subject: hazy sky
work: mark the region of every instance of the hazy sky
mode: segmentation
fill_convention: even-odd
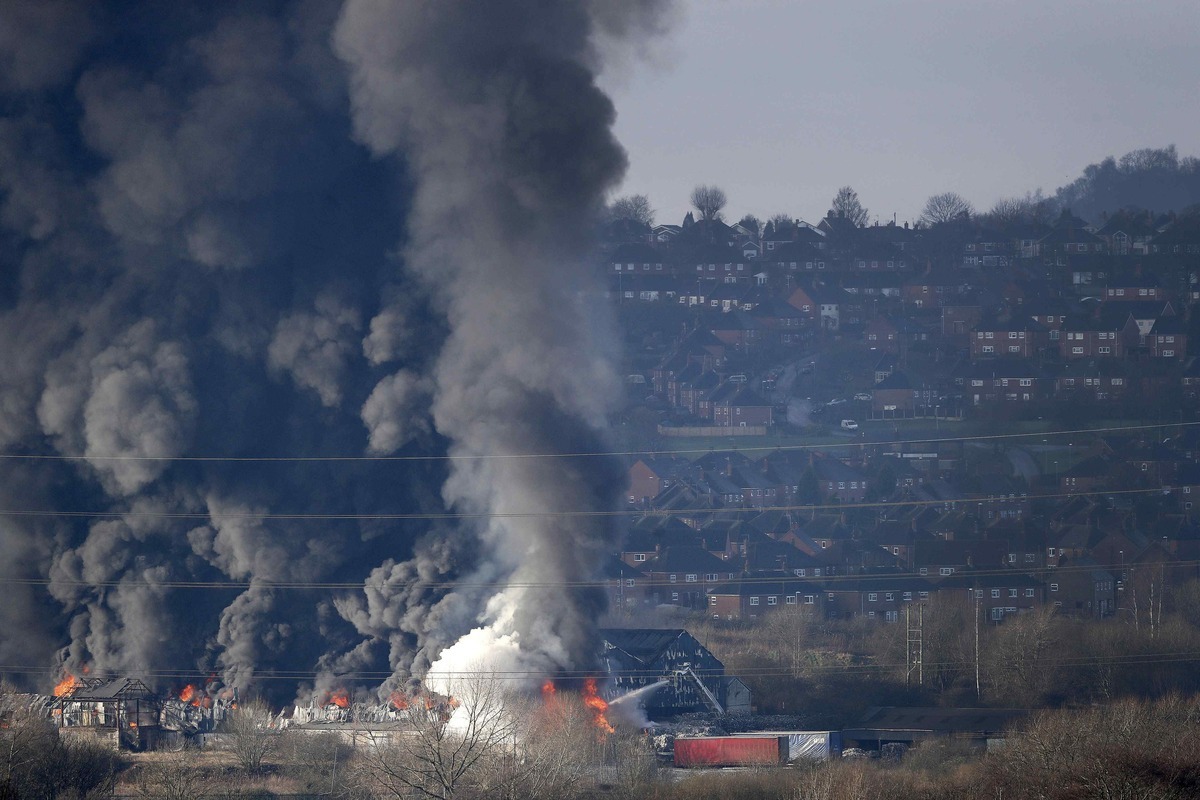
[[[956,190],[984,210],[998,198],[1042,187],[1048,193],[1077,177],[1087,164],[1137,148],[1176,144],[1181,155],[1200,155],[1200,2],[1040,0],[869,2],[680,1],[677,20],[666,38],[651,43],[648,61],[621,65],[604,78],[618,108],[617,134],[629,152],[630,168],[620,193],[647,193],[662,222],[677,223],[688,209],[688,194],[696,183],[716,183],[728,193],[727,217],[737,219],[748,211],[764,218],[779,212],[817,222],[840,185],[853,185],[874,221],[914,219],[929,194]]]

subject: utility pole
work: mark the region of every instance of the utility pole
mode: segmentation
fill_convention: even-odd
[[[911,605],[906,607],[907,648],[906,655],[906,686],[911,686],[911,680],[914,670],[917,674],[919,685],[923,685],[923,605],[918,605],[918,623],[914,629],[911,618]]]
[[[980,618],[981,600],[982,592],[977,587],[974,591],[975,597],[975,642],[974,646],[975,652],[975,683],[977,702],[981,699],[980,681],[980,661],[979,654]]]

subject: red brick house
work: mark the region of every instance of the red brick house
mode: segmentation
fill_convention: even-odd
[[[729,384],[732,391],[719,391],[714,394],[711,405],[713,423],[718,426],[731,427],[769,426],[773,424],[773,405],[743,384]]]
[[[878,418],[897,418],[909,416],[913,413],[915,406],[914,390],[907,376],[902,372],[894,371],[876,384],[872,392],[872,411],[874,416]]]
[[[750,619],[784,608],[800,609],[820,618],[824,618],[824,605],[821,587],[814,583],[798,579],[781,579],[776,576],[751,574],[736,579],[711,586],[708,590],[708,611],[712,618],[729,620]]]
[[[1059,342],[1059,355],[1065,359],[1096,358],[1123,358],[1131,341],[1136,342],[1140,339],[1137,323],[1131,316],[1105,314],[1069,316],[1062,325]]]
[[[650,579],[650,596],[655,605],[675,605],[698,610],[707,608],[708,602],[706,591],[708,586],[733,579],[734,574],[729,565],[700,546],[677,546],[666,548],[640,566]]]
[[[1076,399],[1102,402],[1109,401],[1114,402],[1119,400],[1134,387],[1130,375],[1130,369],[1125,363],[1108,359],[1077,360],[1065,365],[1054,381],[1054,392],[1056,397],[1069,400]]]
[[[814,456],[812,463],[812,467],[816,476],[822,498],[827,502],[835,498],[843,502],[860,502],[864,500],[868,486],[868,480],[866,474],[843,463],[837,459],[825,456]]]
[[[1161,317],[1156,320],[1147,337],[1147,342],[1150,357],[1158,359],[1172,359],[1182,363],[1187,357],[1187,329],[1180,317],[1171,317]]]
[[[1038,354],[1050,344],[1049,332],[1045,326],[1029,317],[1016,316],[1006,320],[994,320],[982,321],[972,330],[970,340],[971,358],[1002,356],[1013,358],[1031,358]]]

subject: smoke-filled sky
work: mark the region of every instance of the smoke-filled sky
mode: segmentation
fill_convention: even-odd
[[[589,300],[588,233],[627,162],[611,131],[615,109],[594,81],[598,70],[662,24],[657,2],[405,2],[290,0],[193,4],[31,0],[0,5],[0,476],[0,672],[29,684],[56,680],[53,668],[139,674],[162,688],[212,674],[223,684],[287,699],[297,691],[389,687],[425,673],[446,647],[461,642],[441,674],[482,666],[498,650],[506,668],[545,674],[591,666],[600,598],[586,585],[621,533],[604,516],[569,518],[554,513],[615,509],[622,472],[608,451],[603,430],[616,390],[608,325]]]
[[[985,210],[998,199],[1042,188],[1049,193],[1075,179],[1086,165],[1139,148],[1176,144],[1181,155],[1200,155],[1200,59],[1196,58],[1195,33],[1200,27],[1200,4],[1184,0],[1131,3],[1108,0],[1001,0],[987,4],[940,0],[795,3],[772,0],[724,2],[679,3],[670,35],[646,46],[653,68],[639,62],[606,76],[619,112],[616,133],[629,151],[630,168],[620,193],[647,193],[662,222],[678,223],[687,210],[690,188],[704,182],[725,188],[733,220],[751,212],[764,219],[780,211],[815,222],[824,215],[839,186],[852,185],[874,220],[915,219],[928,196],[954,190]]]

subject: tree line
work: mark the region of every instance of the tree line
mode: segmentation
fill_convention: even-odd
[[[1174,144],[1161,148],[1145,148],[1132,151],[1118,158],[1111,156],[1085,167],[1080,177],[1046,196],[1040,188],[1024,195],[1000,198],[987,211],[979,211],[962,195],[951,190],[929,196],[915,223],[923,228],[968,219],[1003,229],[1016,224],[1047,225],[1066,209],[1090,221],[1098,221],[1102,214],[1118,210],[1150,210],[1158,212],[1185,212],[1200,203],[1200,158],[1179,156]],[[627,219],[651,227],[655,224],[655,211],[647,195],[635,194],[615,198],[605,210],[608,220]],[[701,220],[723,221],[728,198],[723,188],[703,183],[693,189],[689,200]],[[843,186],[830,202],[829,217],[846,219],[856,227],[866,226],[870,215],[851,186]],[[780,225],[794,224],[792,215],[778,212],[765,221],[749,213],[738,222],[764,235],[771,224],[771,234],[776,236]]]

